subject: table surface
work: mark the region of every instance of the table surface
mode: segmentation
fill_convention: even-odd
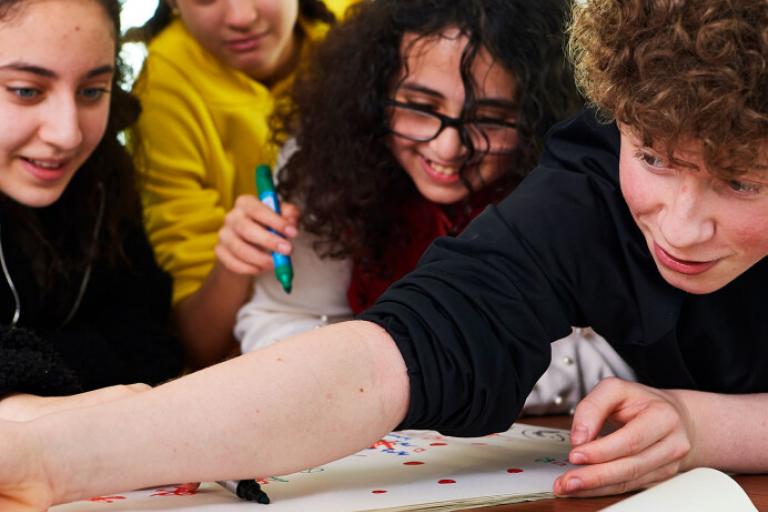
[[[625,498],[628,495],[596,498],[551,499],[517,504],[482,508],[483,512],[585,512],[598,511]],[[768,512],[768,473],[759,475],[737,475],[733,478],[742,486],[758,510]],[[522,418],[521,421],[528,424],[560,428],[569,428],[571,419],[569,416],[545,416],[543,417],[530,417]]]

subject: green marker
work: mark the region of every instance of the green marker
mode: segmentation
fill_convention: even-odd
[[[279,200],[274,188],[274,184],[270,167],[264,163],[256,167],[255,176],[257,191],[259,199],[273,210],[277,215],[281,213]],[[275,270],[275,275],[286,293],[291,293],[293,276],[293,270],[290,257],[274,251],[272,254]]]

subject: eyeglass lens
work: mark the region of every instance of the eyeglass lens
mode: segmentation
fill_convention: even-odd
[[[390,121],[392,131],[396,134],[415,141],[426,142],[435,138],[448,126],[443,127],[444,123],[439,116],[425,111],[395,104],[392,108]],[[471,120],[462,122],[466,136],[469,137],[475,149],[482,151],[499,152],[508,152],[514,149],[516,140],[514,136],[516,128],[491,121],[481,120]]]

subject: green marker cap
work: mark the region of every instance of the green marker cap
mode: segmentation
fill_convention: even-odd
[[[256,167],[255,174],[255,178],[257,189],[260,194],[266,192],[274,191],[274,185],[271,170],[269,166],[265,164],[261,164]]]

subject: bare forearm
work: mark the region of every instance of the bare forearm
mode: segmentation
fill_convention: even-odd
[[[29,424],[31,429],[52,448],[45,453],[47,473],[56,486],[56,498],[58,503],[102,493],[163,483],[251,477],[286,473],[317,465],[361,449],[395,427],[406,414],[409,388],[405,365],[393,341],[381,328],[366,322],[349,322],[316,330],[188,376],[137,396],[90,408],[87,414],[66,412],[47,416]]]
[[[192,295],[182,300],[175,308],[175,317],[181,338],[184,345],[187,362],[193,370],[205,367],[220,361],[235,347],[235,340],[232,333],[237,312],[243,303],[247,300],[251,287],[252,277],[233,273],[217,263],[212,270],[201,287]]]
[[[768,431],[768,394],[730,395],[683,390],[669,391],[679,398],[685,405],[695,426],[695,432],[692,441],[693,448],[687,466],[708,466],[735,472],[768,472],[768,449],[762,441]]]

